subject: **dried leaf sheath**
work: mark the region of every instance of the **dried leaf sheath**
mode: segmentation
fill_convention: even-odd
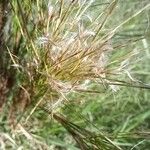
[[[10,1],[6,0],[2,0],[4,1],[0,1],[0,109],[1,109],[3,105],[7,98],[8,86],[8,76],[6,72],[7,68],[5,67],[7,67],[5,63],[5,57],[7,52],[5,44],[4,35],[3,31],[5,26],[5,24],[7,20],[8,2]]]

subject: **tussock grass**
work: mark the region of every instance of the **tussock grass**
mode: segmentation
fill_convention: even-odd
[[[3,100],[3,112],[8,111],[7,119],[16,127],[16,132],[12,134],[15,137],[19,131],[29,140],[35,141],[30,145],[39,145],[40,149],[43,145],[47,150],[48,146],[43,142],[42,144],[38,138],[27,132],[25,128],[30,128],[30,119],[37,121],[38,116],[34,118],[34,114],[36,111],[43,114],[43,110],[67,129],[72,136],[74,138],[80,149],[121,149],[119,146],[119,141],[116,142],[101,133],[97,135],[93,132],[84,129],[79,126],[72,123],[65,118],[58,115],[57,113],[62,111],[62,107],[68,107],[71,100],[72,95],[78,93],[79,95],[83,93],[92,94],[97,93],[101,94],[110,89],[116,92],[119,86],[123,86],[133,88],[150,89],[149,85],[142,82],[134,78],[130,72],[130,61],[136,58],[137,54],[137,49],[134,50],[134,43],[146,39],[143,35],[133,40],[117,38],[122,35],[117,32],[149,8],[150,4],[145,2],[142,7],[126,19],[116,24],[112,20],[116,13],[115,9],[119,5],[117,0],[112,1],[108,3],[102,4],[95,3],[93,0],[89,1],[80,1],[76,0],[72,1],[65,0],[47,1],[43,2],[38,0],[33,2],[29,0],[22,2],[14,0],[10,2],[10,13],[6,24],[8,27],[4,29],[5,33],[5,47],[6,51],[4,60],[8,60],[4,67],[8,76],[7,83],[12,82],[7,93],[7,101]],[[138,124],[135,117],[131,122],[132,126],[128,127],[127,132],[131,130]],[[143,120],[149,116],[149,111],[140,116]],[[97,12],[101,5],[102,6],[101,10]],[[11,138],[7,138],[13,143]],[[93,11],[94,7],[98,10]],[[94,87],[98,84],[98,88]],[[1,145],[5,145],[3,141]],[[8,110],[5,109],[7,105]],[[3,84],[0,79],[1,84]]]

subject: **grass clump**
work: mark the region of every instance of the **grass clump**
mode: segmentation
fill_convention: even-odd
[[[2,111],[6,111],[8,115],[4,115],[3,120],[7,121],[6,117],[16,128],[16,132],[11,134],[17,139],[18,137],[16,133],[21,132],[22,134],[29,140],[34,140],[29,146],[38,144],[40,149],[43,145],[48,150],[47,144],[40,142],[41,138],[27,132],[23,127],[30,129],[30,119],[33,119],[39,126],[43,126],[42,121],[47,120],[44,116],[45,112],[49,114],[64,127],[68,130],[78,145],[79,149],[120,149],[118,139],[111,142],[110,138],[99,132],[98,135],[91,131],[84,129],[77,125],[72,123],[65,118],[56,113],[62,112],[61,107],[68,108],[72,97],[75,95],[75,99],[77,99],[76,93],[81,94],[84,100],[82,93],[94,94],[103,93],[104,98],[106,89],[117,91],[118,86],[133,87],[144,89],[149,89],[148,85],[134,79],[130,73],[129,64],[131,59],[135,58],[137,51],[133,50],[135,42],[145,39],[143,35],[132,40],[125,37],[121,39],[117,31],[127,24],[132,28],[130,24],[137,16],[150,7],[150,4],[145,2],[142,7],[131,16],[116,25],[113,21],[113,16],[117,13],[114,11],[119,2],[115,0],[102,5],[101,11],[97,11],[99,6],[98,1],[80,1],[76,0],[70,1],[65,0],[47,1],[43,2],[38,0],[34,1],[26,0],[21,3],[17,0],[0,4],[2,4],[8,7],[9,13],[6,21],[4,21],[2,26],[4,33],[1,39],[2,46],[4,50],[2,53],[4,57],[0,67],[2,68],[1,71],[0,89],[5,89],[0,94],[5,98],[1,100],[3,108]],[[124,131],[128,132],[138,124],[135,117],[131,122],[131,125]],[[150,114],[145,112],[139,118],[145,119]],[[11,137],[7,136],[10,141],[16,146]],[[99,109],[93,103],[95,112]],[[84,107],[83,112],[87,109],[92,109]],[[58,145],[64,145],[60,142],[57,142]],[[128,46],[128,51],[123,47]],[[21,140],[19,144],[25,143]],[[6,7],[1,8],[5,11]],[[115,129],[116,132],[121,129]],[[117,50],[121,50],[118,54]],[[38,119],[42,119],[41,123]],[[56,124],[56,128],[60,129]],[[97,10],[93,11],[95,7]]]

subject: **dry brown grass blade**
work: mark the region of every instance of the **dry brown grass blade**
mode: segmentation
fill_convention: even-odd
[[[104,12],[104,15],[106,15],[104,19],[100,25],[97,31],[96,32],[95,36],[93,38],[93,42],[95,42],[95,40],[100,32],[102,28],[103,28],[106,23],[106,22],[108,19],[108,17],[110,17],[117,4],[118,0],[114,0],[112,3],[111,2],[107,8],[106,6],[106,12]],[[107,13],[107,11],[108,11],[108,12]]]
[[[35,55],[36,55],[38,61],[40,61],[40,58],[36,48],[32,39],[26,25],[27,25],[27,21],[25,19],[26,17],[24,13],[19,0],[17,0],[18,8],[19,8],[19,12],[21,16],[22,24],[21,24],[22,26],[23,31],[26,31],[24,33],[27,37],[27,38],[29,41],[31,45]],[[21,23],[21,21],[19,22]]]

